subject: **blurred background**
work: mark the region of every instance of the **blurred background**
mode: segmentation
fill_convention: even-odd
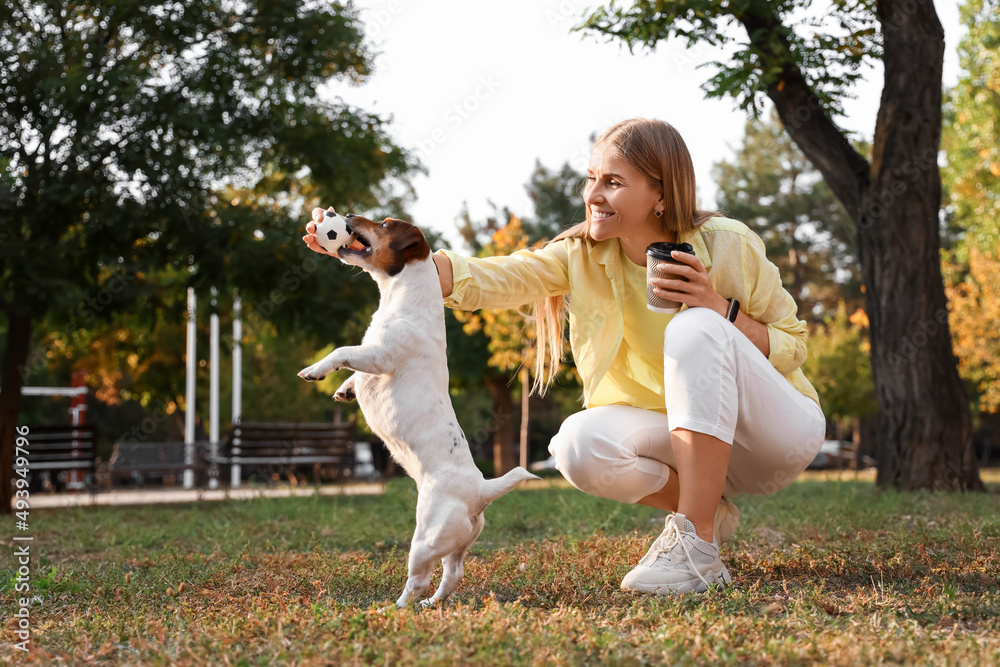
[[[157,459],[184,456],[164,443],[231,441],[234,416],[255,423],[341,423],[354,421],[374,471],[389,465],[354,404],[338,405],[329,398],[346,376],[337,374],[318,384],[303,383],[295,374],[336,347],[358,343],[378,302],[371,279],[306,249],[300,236],[314,206],[412,220],[437,247],[477,255],[508,253],[541,242],[583,218],[581,183],[593,137],[615,121],[642,115],[667,120],[685,136],[695,164],[701,204],[744,222],[760,235],[811,332],[806,374],[821,395],[835,464],[861,466],[875,462],[877,397],[871,371],[869,321],[855,225],[821,175],[792,141],[765,95],[732,93],[735,83],[709,77],[721,61],[741,59],[747,35],[724,21],[706,43],[674,38],[650,47],[581,27],[597,8],[574,0],[492,4],[449,2],[137,2],[108,0],[85,3],[17,3],[3,8],[0,134],[0,345],[4,348],[3,418],[36,429],[85,423],[97,426],[82,475],[54,467],[34,479],[37,488],[109,488],[108,467],[127,445]],[[945,35],[942,150],[928,159],[941,169],[940,258],[954,353],[972,417],[973,447],[981,466],[996,461],[1000,428],[1000,259],[998,255],[1000,66],[995,2],[935,2]],[[455,409],[481,467],[488,473],[547,458],[548,440],[566,416],[580,408],[581,385],[569,360],[548,397],[527,399],[531,323],[518,312],[448,313],[449,361]],[[858,153],[871,160],[884,73],[867,3],[778,3],[797,33],[849,59],[824,80],[831,116]],[[116,483],[182,485],[176,466],[164,473],[128,475]],[[290,482],[286,468],[271,466],[258,474],[264,483]],[[217,380],[212,379],[212,315],[218,322]],[[217,395],[219,433],[209,423],[212,395]],[[193,362],[193,403],[187,382],[187,362]],[[10,394],[18,383],[26,388],[16,405]]]

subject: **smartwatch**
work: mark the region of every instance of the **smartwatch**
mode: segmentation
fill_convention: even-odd
[[[729,307],[725,317],[731,322],[734,323],[738,316],[740,303],[737,299],[733,298],[727,299],[729,303]]]

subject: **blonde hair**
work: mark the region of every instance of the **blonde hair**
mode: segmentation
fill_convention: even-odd
[[[653,186],[661,189],[665,209],[659,221],[664,233],[690,231],[718,213],[697,208],[694,169],[690,154],[680,134],[669,124],[660,120],[637,118],[615,124],[596,139],[592,148],[606,144],[613,147],[616,154],[649,179]],[[561,295],[537,300],[534,305],[537,347],[535,354],[533,392],[543,396],[554,379],[563,357],[568,296]],[[593,241],[589,234],[590,208],[586,207],[586,220],[567,229],[552,239],[550,243],[566,239],[582,239]]]

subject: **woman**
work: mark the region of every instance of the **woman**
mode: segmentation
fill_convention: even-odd
[[[634,119],[613,126],[597,139],[592,149],[585,190],[586,219],[540,249],[485,259],[466,258],[444,250],[435,254],[445,306],[464,309],[509,308],[535,301],[538,337],[537,386],[544,390],[562,356],[564,323],[568,311],[570,345],[583,382],[586,409],[567,418],[549,446],[559,470],[578,490],[627,503],[639,503],[671,512],[659,537],[621,584],[624,590],[672,594],[706,590],[708,584],[731,581],[718,548],[734,531],[740,514],[729,498],[742,493],[772,494],[794,480],[820,450],[826,424],[816,392],[799,369],[806,356],[807,330],[790,295],[783,289],[777,268],[766,257],[762,240],[743,224],[696,208],[693,166],[685,144],[675,129],[660,120]],[[660,241],[690,243],[696,254],[674,253],[675,262],[659,265],[675,277],[647,279],[658,296],[684,304],[676,315],[647,310],[646,247]],[[322,252],[307,226],[306,243]]]

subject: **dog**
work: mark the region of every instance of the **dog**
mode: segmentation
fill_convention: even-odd
[[[416,482],[418,493],[415,528],[408,559],[408,578],[396,606],[403,609],[412,598],[419,598],[429,584],[436,560],[442,560],[443,577],[433,596],[420,602],[423,607],[435,605],[453,592],[464,575],[463,559],[484,528],[484,511],[489,504],[525,480],[538,478],[519,466],[497,479],[486,480],[476,466],[449,397],[444,311],[439,280],[428,243],[419,228],[405,221],[388,218],[380,223],[349,213],[345,220],[355,242],[339,247],[336,254],[343,263],[360,267],[379,284],[380,302],[360,345],[341,347],[297,375],[308,381],[318,381],[334,370],[349,369],[355,372],[336,392],[334,398],[340,401],[357,400],[372,431],[384,441],[393,457]]]

